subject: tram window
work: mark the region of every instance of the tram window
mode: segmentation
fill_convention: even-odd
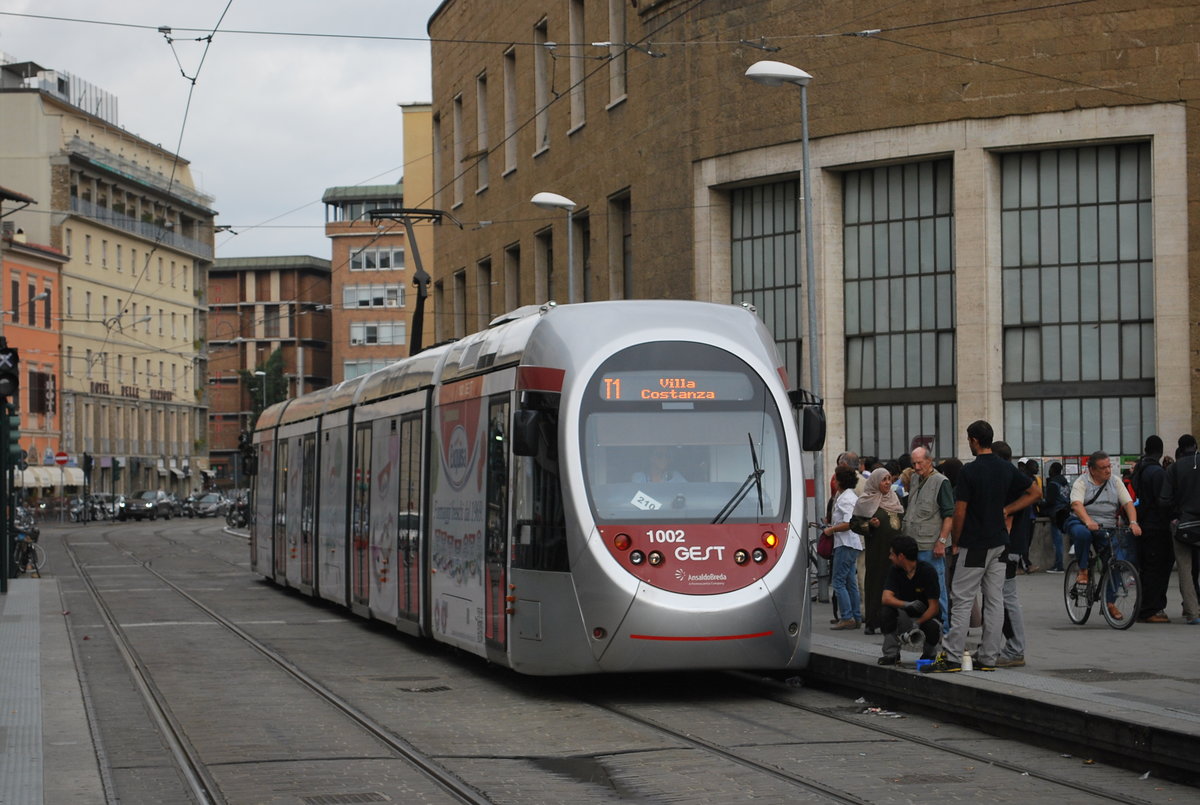
[[[569,569],[566,541],[566,522],[559,470],[556,438],[558,419],[557,407],[538,412],[542,435],[536,441],[536,455],[516,457],[513,481],[513,567],[549,571],[565,571]]]
[[[491,402],[489,413],[487,456],[487,493],[486,546],[489,561],[503,563],[508,537],[508,442],[507,435],[509,404],[505,398]]]

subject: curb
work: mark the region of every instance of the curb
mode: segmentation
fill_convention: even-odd
[[[1200,784],[1200,735],[1124,718],[1118,709],[1098,704],[1095,711],[1067,706],[1047,695],[1024,689],[1004,689],[1005,672],[925,675],[907,669],[869,664],[813,651],[805,675],[806,681],[821,686],[881,699],[890,708],[932,710],[952,720],[972,726],[1016,733],[1024,740],[1087,756],[1094,754],[1106,762],[1136,771],[1151,771],[1166,778],[1191,785]]]

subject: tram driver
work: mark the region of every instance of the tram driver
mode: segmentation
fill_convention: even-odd
[[[631,480],[636,483],[687,483],[687,478],[677,470],[671,468],[672,458],[670,449],[665,446],[656,446],[651,448],[646,470],[635,472]]]

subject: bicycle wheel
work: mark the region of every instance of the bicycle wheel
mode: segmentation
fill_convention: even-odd
[[[1091,588],[1091,583],[1086,585],[1078,584],[1076,580],[1079,572],[1078,560],[1072,560],[1066,570],[1064,577],[1064,602],[1068,617],[1073,624],[1085,624],[1090,617],[1092,601],[1090,594]]]
[[[30,560],[39,573],[45,565],[47,560],[47,556],[44,548],[35,542],[30,544]]]
[[[1131,627],[1137,618],[1141,604],[1141,590],[1140,577],[1136,568],[1128,560],[1118,559],[1110,562],[1103,575],[1100,589],[1103,601],[1102,613],[1109,626],[1115,629],[1123,630]]]

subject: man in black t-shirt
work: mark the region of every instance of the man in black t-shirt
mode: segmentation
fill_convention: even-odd
[[[918,628],[924,635],[923,659],[934,659],[941,636],[940,603],[941,591],[936,570],[930,563],[918,560],[918,544],[912,537],[901,535],[892,538],[889,556],[892,565],[886,578],[882,595],[880,622],[883,635],[883,656],[877,661],[881,665],[897,665],[900,660],[900,638]]]
[[[952,529],[952,551],[955,556],[951,626],[943,645],[943,652],[927,670],[934,673],[960,671],[973,604],[979,592],[983,597],[983,632],[974,669],[993,671],[1004,640],[1002,631],[1004,618],[1003,595],[1011,516],[1033,504],[1041,494],[1031,478],[992,452],[994,433],[989,423],[979,419],[967,427],[968,444],[976,460],[964,466],[960,472],[956,489],[956,503]]]

